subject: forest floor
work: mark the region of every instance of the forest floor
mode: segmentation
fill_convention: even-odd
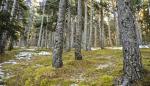
[[[15,62],[14,64],[10,63],[3,64],[1,65],[2,69],[7,76],[8,73],[9,77],[10,78],[3,78],[4,81],[7,86],[112,86],[115,81],[115,79],[122,75],[122,65],[123,67],[122,58],[122,51],[118,49],[106,49],[102,50],[84,51],[82,51],[83,56],[83,60],[78,61],[74,60],[74,50],[73,50],[69,52],[64,52],[63,55],[63,61],[64,65],[62,68],[56,69],[51,66],[52,62],[52,55],[44,55],[46,56],[36,55],[32,56],[32,58],[27,60],[28,59],[15,59],[16,64]],[[150,86],[150,49],[141,49],[142,53],[142,59],[144,66],[145,71],[144,74],[144,78],[142,81],[138,82],[138,86]],[[18,50],[14,50],[10,52],[12,53],[7,53],[7,55],[0,56],[0,58],[14,57],[16,54],[20,52],[19,48]],[[47,51],[50,52],[52,51]]]

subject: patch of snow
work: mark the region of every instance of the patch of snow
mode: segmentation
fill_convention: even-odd
[[[139,45],[139,48],[150,48],[149,45]]]
[[[108,49],[113,49],[116,50],[114,49],[122,50],[122,47],[105,47]]]
[[[20,53],[16,55],[17,59],[21,60],[19,59],[25,59],[30,60],[32,56],[32,52],[20,52]]]
[[[69,86],[78,86],[80,85],[74,83]]]
[[[20,53],[16,55],[16,59],[20,60],[21,59],[29,60],[33,57],[31,56],[40,56],[38,55],[43,56],[48,56],[52,54],[49,52],[43,51],[37,52],[39,53],[35,52],[31,52],[23,51],[25,52],[20,52]]]
[[[44,51],[42,51],[37,54],[39,55],[43,55],[44,56],[51,55],[51,53]]]
[[[98,50],[102,49],[98,47],[96,48],[91,48],[91,50],[95,51],[93,50]]]
[[[31,51],[36,51],[36,49],[34,48],[30,49],[26,49],[24,50]]]
[[[14,60],[10,60],[6,62],[1,63],[4,64],[16,64],[18,63]]]

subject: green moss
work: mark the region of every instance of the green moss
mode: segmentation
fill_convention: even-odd
[[[26,61],[19,61],[20,64],[12,65],[8,64],[3,67],[7,72],[11,72],[12,73],[16,76],[7,80],[8,86],[12,86],[15,85],[16,81],[18,81],[18,86],[44,86],[54,86],[58,85],[69,86],[74,83],[78,84],[80,86],[112,86],[113,82],[113,79],[117,78],[118,76],[122,75],[122,69],[123,64],[122,57],[122,51],[118,50],[113,50],[103,49],[105,50],[87,51],[82,51],[83,56],[83,60],[79,61],[74,60],[74,51],[72,50],[73,51],[63,53],[63,61],[64,65],[63,67],[58,69],[52,68],[51,63],[52,65],[52,56],[41,56],[43,57],[38,56],[34,57],[30,62]],[[149,79],[150,63],[150,57],[149,59],[150,53],[150,49],[142,49],[142,56],[144,67],[147,71],[147,73],[145,73],[145,76],[143,81],[141,81],[142,85],[143,86],[150,85],[147,83],[150,83]],[[112,63],[112,64],[105,68],[101,69],[97,69],[97,66],[103,64],[109,64],[107,63]],[[80,78],[81,74],[84,79],[85,80],[80,80],[81,76]],[[74,79],[78,79],[79,77],[79,81]]]

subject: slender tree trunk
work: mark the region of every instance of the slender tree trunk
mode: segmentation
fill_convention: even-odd
[[[123,47],[123,58],[124,56],[123,62],[124,66],[123,64],[124,77],[123,84],[125,86],[132,86],[130,85],[134,80],[138,80],[142,78],[142,74],[143,68],[141,60],[141,58],[138,41],[136,32],[136,28],[135,23],[134,14],[132,13],[131,0],[117,0],[118,14],[118,19],[120,32],[121,36],[121,40]]]
[[[88,50],[91,50],[92,44],[92,40],[93,42],[92,38],[93,34],[93,15],[94,9],[93,4],[93,0],[91,0],[91,6],[90,19],[90,30],[89,39],[88,46]]]
[[[95,32],[94,30],[95,37],[94,35],[95,39],[94,37],[95,42],[94,43],[94,47],[97,47],[97,25],[95,25]]]
[[[110,23],[109,17],[110,18],[108,15],[108,25],[107,23],[108,29],[108,34],[109,38],[108,36],[109,40],[109,45],[112,46],[112,42],[111,35],[111,30],[109,22]]]
[[[118,16],[117,18],[118,14],[116,11],[116,0],[112,0],[113,11],[114,17],[114,21],[115,25],[114,23],[116,30],[116,41],[115,39],[116,43],[116,46],[119,46],[120,44],[120,40],[119,31],[118,20]]]
[[[42,30],[41,41],[41,46],[40,44],[41,48],[44,48],[44,41],[45,33],[45,29]]]
[[[11,51],[13,49],[14,41],[12,37],[10,37],[10,42],[8,46],[8,50]]]
[[[101,13],[101,20],[100,24],[101,22],[100,26],[101,24],[100,33],[100,45],[101,49],[104,49],[104,19],[103,10],[103,6],[101,4],[101,11],[100,9]],[[103,3],[103,0],[99,1],[102,3]]]
[[[13,1],[13,6],[12,7],[10,20],[11,21],[14,15],[16,3],[16,0]]]
[[[44,20],[45,11],[45,7],[47,0],[45,0],[43,5],[44,5],[43,9],[42,10],[43,16],[42,14],[42,19],[40,29],[38,41],[38,45],[36,46],[40,47],[41,42],[41,38],[43,26]]]
[[[0,33],[0,54],[6,53],[5,52],[5,46],[7,43],[7,39],[9,34],[7,33],[10,33],[6,30],[1,30]],[[1,11],[4,12],[8,12],[8,1],[7,0],[5,1],[3,0],[2,3],[3,4],[1,8]],[[7,23],[6,24],[3,28],[6,27]],[[9,22],[9,21],[8,20],[8,22]],[[2,23],[3,23],[3,22],[2,21]]]
[[[140,13],[136,12],[135,14],[135,18],[133,19],[135,19],[136,31],[139,44],[140,45],[142,45],[142,37],[141,24],[137,21],[139,21],[139,15],[138,14]]]
[[[75,47],[74,46],[74,37],[75,27],[75,23],[74,18],[71,18],[71,48]]]
[[[63,66],[62,58],[63,46],[63,36],[64,22],[65,18],[66,4],[66,0],[60,0],[59,5],[58,19],[56,29],[55,38],[55,42],[53,52],[53,59],[52,66],[56,68],[59,68]]]
[[[75,48],[75,59],[78,60],[82,60],[81,49],[82,33],[82,1],[80,0],[78,0],[78,8],[77,12],[78,10],[77,22],[76,35]]]
[[[84,16],[85,14],[84,21],[84,49],[87,50],[88,50],[87,47],[88,41],[87,43],[88,39],[87,40],[88,36],[87,38],[88,35],[88,26],[87,28],[88,22],[88,9],[87,4],[88,6],[87,0],[84,0],[85,11]]]
[[[66,1],[68,2],[68,11],[67,15],[68,13],[67,22],[67,26],[66,30],[67,28],[66,39],[66,51],[70,51],[71,49],[71,38],[70,40],[71,36],[71,11],[70,4],[70,0]]]
[[[0,54],[6,53],[5,52],[5,47],[7,40],[8,33],[9,32],[5,31],[1,33],[3,34],[0,35]]]

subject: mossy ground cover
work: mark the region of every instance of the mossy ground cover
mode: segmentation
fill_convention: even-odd
[[[68,86],[77,84],[79,86],[112,86],[114,81],[117,77],[122,75],[122,64],[123,66],[122,59],[122,54],[121,50],[113,50],[103,49],[105,50],[86,51],[82,51],[83,56],[83,60],[78,61],[74,60],[74,50],[73,50],[69,52],[64,52],[63,57],[63,61],[64,65],[62,68],[56,69],[51,66],[52,62],[52,56],[38,56],[34,57],[29,61],[16,61],[19,63],[14,65],[6,64],[8,65],[3,65],[3,69],[7,72],[8,72],[15,76],[5,81],[8,86]],[[142,49],[142,55],[144,67],[145,69],[144,78],[139,84],[139,86],[150,86],[150,59],[150,49]]]

